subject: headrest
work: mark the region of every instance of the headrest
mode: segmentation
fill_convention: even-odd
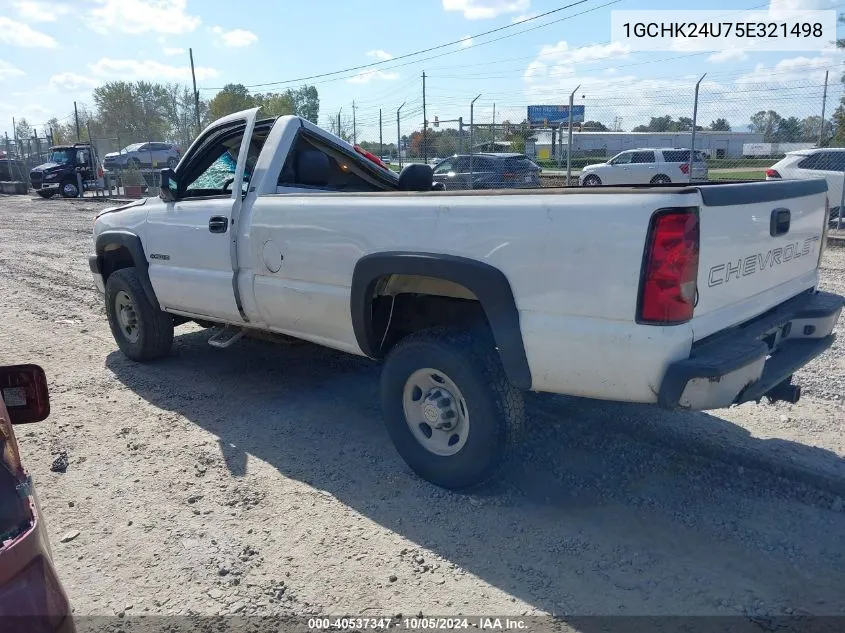
[[[433,170],[429,165],[417,164],[409,164],[403,168],[399,176],[398,185],[400,191],[428,191],[432,190],[433,182]]]
[[[331,173],[331,169],[329,157],[321,151],[308,149],[309,150],[301,150],[297,153],[296,164],[297,183],[302,185],[311,186],[326,186],[329,182]]]

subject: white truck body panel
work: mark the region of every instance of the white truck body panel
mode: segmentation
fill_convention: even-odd
[[[298,117],[281,117],[272,127],[259,157],[245,197],[240,195],[248,133],[242,146],[232,198],[168,203],[154,198],[130,211],[103,216],[94,233],[123,224],[143,239],[147,253],[170,256],[170,260],[150,259],[150,280],[163,309],[243,326],[242,309],[250,327],[283,333],[355,354],[364,354],[354,334],[350,306],[353,271],[360,258],[389,250],[454,255],[488,264],[505,274],[512,290],[534,390],[613,400],[654,403],[669,364],[689,357],[694,342],[734,327],[815,286],[825,200],[817,194],[783,201],[709,205],[698,188],[495,193],[320,193],[277,186],[278,175],[301,127],[352,148]],[[691,322],[668,326],[640,325],[635,320],[645,241],[654,211],[669,207],[697,207],[700,211],[699,300]],[[793,223],[787,238],[770,236],[770,215],[779,205],[790,209]],[[208,233],[208,218],[231,210],[232,230],[224,236]],[[228,121],[244,119],[250,134],[257,114],[253,110],[227,117]],[[239,311],[233,289],[233,270],[242,303]],[[706,398],[691,392],[688,398],[706,403]]]

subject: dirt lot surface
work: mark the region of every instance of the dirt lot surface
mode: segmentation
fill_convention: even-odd
[[[413,476],[392,448],[379,416],[377,365],[306,344],[278,346],[249,340],[224,351],[207,346],[208,333],[193,325],[179,327],[172,357],[146,366],[130,362],[117,352],[87,267],[92,219],[102,203],[5,197],[0,199],[0,357],[3,363],[34,362],[45,367],[52,389],[52,416],[45,422],[17,429],[24,458],[36,481],[58,569],[78,615],[275,613],[284,614],[610,614],[845,614],[845,356],[841,342],[797,376],[805,391],[798,405],[747,405],[709,413],[670,413],[651,408],[536,395],[528,397],[529,429],[519,463],[499,482],[470,497],[439,490]],[[827,249],[822,275],[824,287],[845,294],[845,249]],[[64,450],[70,463],[65,473],[51,472],[51,462]]]

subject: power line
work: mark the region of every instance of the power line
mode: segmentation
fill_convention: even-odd
[[[578,0],[567,5],[550,10],[535,16],[531,16],[519,21],[474,35],[468,36],[442,44],[394,57],[388,60],[382,60],[366,64],[335,71],[292,79],[246,85],[247,88],[254,88],[312,80],[375,67],[388,63],[460,44],[466,40],[478,38],[518,26],[585,3],[591,0]],[[218,90],[221,88],[207,88],[211,90]]]

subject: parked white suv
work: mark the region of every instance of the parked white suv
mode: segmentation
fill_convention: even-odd
[[[579,184],[583,186],[593,186],[617,184],[657,184],[682,183],[690,181],[690,150],[681,148],[644,148],[623,151],[604,163],[589,165],[584,167],[579,178]],[[692,181],[707,181],[708,171],[705,154],[695,150],[695,160],[692,166]]]
[[[832,227],[838,223],[845,171],[845,148],[820,148],[815,149],[796,151],[787,153],[785,157],[766,170],[766,180],[824,178],[827,182],[828,196],[831,206],[829,220]],[[841,222],[845,225],[845,213]]]

